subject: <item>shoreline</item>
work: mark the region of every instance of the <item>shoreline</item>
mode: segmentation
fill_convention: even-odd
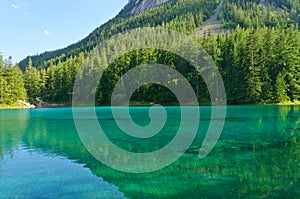
[[[4,104],[0,104],[0,110],[11,109],[31,109],[36,108],[36,106],[27,102],[24,100],[19,100],[19,102],[18,103],[14,103],[13,105]]]
[[[69,105],[71,104],[65,103],[67,104],[46,104],[49,106],[26,106],[22,105],[20,106],[16,105],[12,106],[8,105],[0,105],[0,110],[13,110],[20,109],[24,110],[27,109],[46,108],[62,108],[73,107]],[[300,102],[287,102],[289,103],[284,103],[266,104],[240,104],[226,105],[229,106],[295,106],[300,105]],[[143,107],[141,106],[148,107],[152,106],[155,104],[149,103],[142,103],[136,104],[135,103],[128,105],[131,107]],[[199,106],[210,106],[212,105],[206,104],[199,104]],[[97,107],[106,107],[111,105],[104,105],[102,106],[94,106]],[[92,106],[86,105],[81,106],[84,107],[90,107]],[[180,106],[178,105],[165,105],[168,106]]]
[[[35,107],[20,106],[13,106],[5,105],[1,105],[0,108],[0,110],[10,110],[23,109],[21,110],[30,109],[35,109]]]
[[[295,102],[285,103],[280,103],[274,105],[300,105],[300,100],[299,102]]]

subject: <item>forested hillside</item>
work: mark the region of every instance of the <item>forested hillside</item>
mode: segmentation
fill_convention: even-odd
[[[76,56],[81,52],[87,53],[103,40],[121,32],[140,27],[146,27],[165,26],[172,29],[181,30],[184,32],[190,33],[206,19],[211,15],[219,2],[218,0],[169,0],[168,2],[160,6],[151,9],[138,15],[134,15],[130,14],[133,2],[128,4],[116,17],[98,28],[87,37],[81,41],[68,47],[67,48],[51,52],[47,52],[40,55],[31,57],[34,67],[49,67],[53,63],[55,64],[59,61],[63,61],[72,56]],[[26,66],[30,57],[20,62],[20,66],[23,70]]]
[[[221,73],[225,84],[229,104],[240,104],[294,102],[300,101],[300,34],[299,30],[300,16],[300,5],[298,0],[224,0],[222,6],[222,12],[216,13],[223,24],[226,34],[216,35],[212,32],[208,32],[205,37],[196,41],[204,47],[214,60]],[[38,56],[29,57],[21,62],[20,66],[24,71],[24,84],[29,98],[32,102],[37,97],[49,102],[71,102],[74,80],[78,70],[88,54],[100,42],[117,33],[139,27],[162,27],[172,29],[191,36],[197,28],[214,13],[214,9],[222,2],[218,0],[169,0],[169,2],[136,15],[131,15],[132,1],[123,9],[117,17],[98,28],[83,40],[64,49],[45,53]],[[115,84],[123,74],[131,68],[140,64],[154,62],[168,65],[180,71],[190,82],[197,94],[201,104],[210,104],[209,95],[201,78],[187,62],[172,54],[155,49],[147,49],[130,53],[120,58],[108,68],[103,77],[97,91],[97,104],[102,105],[110,104],[110,97]],[[177,103],[175,96],[163,87],[155,85],[147,85],[135,93],[131,100],[148,103],[152,102],[172,105]],[[6,67],[5,74],[12,67]],[[99,56],[94,59],[104,59]]]

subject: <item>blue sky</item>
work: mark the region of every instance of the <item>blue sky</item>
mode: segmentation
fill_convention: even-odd
[[[11,55],[14,62],[18,62],[29,55],[35,55],[47,51],[65,47],[82,39],[98,27],[113,17],[124,7],[128,0],[0,0],[0,53],[6,58]]]

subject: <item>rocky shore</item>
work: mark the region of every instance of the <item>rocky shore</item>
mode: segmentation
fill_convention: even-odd
[[[62,107],[67,106],[67,104],[63,104],[51,103],[45,102],[41,100],[38,98],[36,98],[35,106],[38,108],[49,108],[58,107]]]

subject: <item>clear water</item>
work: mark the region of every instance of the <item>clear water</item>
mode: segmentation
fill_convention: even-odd
[[[300,198],[300,106],[229,106],[224,130],[218,143],[212,152],[204,159],[198,159],[199,150],[210,121],[210,107],[201,107],[201,119],[198,135],[190,149],[178,160],[171,165],[161,170],[145,174],[132,174],[116,171],[103,165],[92,157],[82,144],[76,131],[70,108],[54,109],[14,110],[0,110],[0,198]],[[154,151],[164,146],[174,138],[180,121],[180,107],[167,107],[169,118],[164,129],[158,134],[152,138],[143,140],[131,137],[120,131],[112,118],[110,108],[97,108],[98,119],[110,139],[118,146],[133,152],[147,152]],[[149,123],[148,108],[144,107],[131,108],[131,113],[135,121],[143,126]]]

